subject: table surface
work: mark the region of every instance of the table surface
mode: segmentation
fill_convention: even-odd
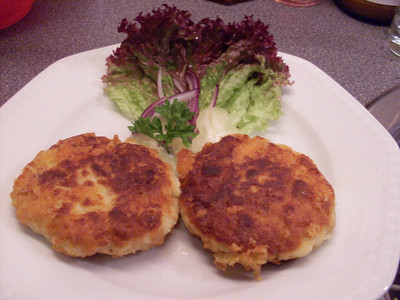
[[[345,13],[331,0],[324,0],[316,6],[305,8],[296,8],[277,3],[272,0],[251,0],[229,6],[206,0],[174,0],[167,3],[191,12],[193,20],[197,21],[204,17],[214,18],[219,17],[226,22],[241,21],[244,15],[251,15],[269,25],[269,31],[274,37],[278,50],[306,59],[324,71],[342,86],[360,102],[365,105],[384,92],[400,84],[400,58],[391,53],[387,45],[387,36],[388,26],[369,24],[353,18]],[[2,105],[39,73],[54,62],[64,57],[84,51],[119,43],[126,37],[116,31],[122,17],[131,21],[140,11],[149,12],[166,1],[89,0],[85,1],[71,0],[37,0],[28,15],[17,23],[0,31],[0,105]]]

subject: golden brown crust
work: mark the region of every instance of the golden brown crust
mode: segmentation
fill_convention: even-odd
[[[116,136],[112,140],[92,134],[82,134],[59,142],[46,151],[42,151],[24,169],[22,173],[15,181],[11,195],[18,219],[24,224],[46,237],[52,244],[54,249],[68,255],[82,257],[100,253],[120,256],[140,250],[146,250],[163,242],[165,236],[176,222],[178,217],[177,199],[179,188],[171,167],[159,159],[157,151],[143,146],[121,142]]]
[[[240,263],[248,269],[252,269],[257,277],[260,269],[260,265],[267,262],[279,263],[280,261],[306,255],[330,235],[335,222],[334,209],[334,193],[332,188],[317,168],[310,158],[282,145],[276,145],[260,137],[250,138],[244,135],[225,136],[219,143],[205,145],[200,152],[193,154],[188,151],[181,152],[178,157],[178,168],[182,192],[179,201],[183,219],[190,232],[198,236],[203,240],[204,246],[214,252],[215,262],[219,268],[224,269],[229,265]]]

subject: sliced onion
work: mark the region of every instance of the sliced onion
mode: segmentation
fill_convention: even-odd
[[[184,102],[188,103],[189,110],[190,108],[190,104],[199,94],[199,89],[197,88],[195,89],[194,89],[176,94],[167,98],[166,100],[175,100],[175,99],[180,102]]]
[[[158,96],[159,98],[163,98],[164,96],[162,84],[162,67],[160,67],[158,71],[157,82],[157,88]]]
[[[145,117],[151,117],[151,119],[154,115],[154,111],[157,106],[161,105],[165,102],[166,98],[167,97],[163,97],[150,104],[145,110],[142,114],[141,117],[147,118]]]
[[[195,113],[193,117],[190,121],[191,124],[195,126],[194,132],[198,133],[199,131],[196,126],[196,122],[199,114],[199,105],[200,83],[197,77],[193,72],[189,70],[185,74],[182,78],[186,83],[190,90],[185,90],[184,84],[179,79],[175,78],[173,80],[175,86],[179,92],[179,93],[169,97],[165,97],[163,92],[162,83],[162,68],[159,68],[157,80],[157,88],[159,99],[154,102],[147,107],[140,117],[148,117],[152,118],[157,115],[155,111],[156,107],[164,104],[166,100],[172,101],[176,100],[180,102],[186,102],[189,110]],[[219,87],[217,84],[215,92],[209,106],[215,106],[217,100]]]
[[[146,108],[144,112],[142,113],[141,117],[154,117],[155,113],[155,108],[165,103],[166,100],[172,101],[176,99],[178,101],[187,103],[190,110],[189,103],[195,102],[193,100],[193,99],[198,98],[199,90],[197,89],[191,89],[193,90],[182,92],[184,93],[179,93],[169,97],[163,97],[150,104],[150,106]]]
[[[184,92],[185,90],[182,84],[175,78],[173,80],[175,86],[178,90],[180,92]]]
[[[192,71],[188,71],[186,74],[186,79],[189,85],[190,90],[191,89],[196,88],[200,88],[200,83],[197,77]]]
[[[213,97],[210,102],[209,107],[215,107],[217,101],[219,89],[219,85],[217,83]]]

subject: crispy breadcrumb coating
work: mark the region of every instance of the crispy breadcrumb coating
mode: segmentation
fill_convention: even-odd
[[[206,144],[200,152],[193,153],[186,149],[179,151],[177,168],[180,178],[182,192],[179,202],[182,218],[189,231],[196,236],[200,237],[205,248],[214,252],[214,264],[222,270],[237,263],[242,265],[248,270],[252,270],[255,277],[260,278],[261,265],[270,262],[277,264],[282,261],[305,256],[331,236],[335,223],[335,200],[333,188],[324,177],[310,158],[294,151],[287,146],[274,144],[261,137],[250,138],[245,135],[235,134],[221,139],[218,143]]]
[[[177,198],[180,192],[178,179],[169,164],[164,163],[158,156],[158,151],[144,146],[121,142],[116,136],[112,139],[95,136],[92,132],[61,140],[47,151],[42,151],[24,168],[22,173],[15,181],[11,197],[19,221],[47,239],[55,250],[74,257],[85,257],[100,253],[118,257],[141,250],[147,250],[164,242],[165,237],[177,222],[178,216],[178,207]]]

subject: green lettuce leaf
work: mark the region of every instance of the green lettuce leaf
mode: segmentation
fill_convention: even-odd
[[[207,95],[201,95],[200,100],[200,107],[204,108],[208,106],[210,100],[210,96],[214,90],[217,83],[219,83],[219,90],[218,99],[216,106],[226,109],[230,116],[231,122],[243,133],[247,134],[257,130],[264,130],[268,127],[269,121],[278,119],[282,115],[281,108],[281,85],[282,75],[265,66],[264,58],[260,58],[260,64],[243,64],[230,71],[222,78],[221,71],[217,73],[218,67],[224,68],[223,63],[211,70],[210,75],[208,74],[204,77],[201,83],[202,91],[207,91]]]

